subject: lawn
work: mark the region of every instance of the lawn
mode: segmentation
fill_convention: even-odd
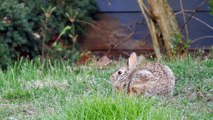
[[[116,120],[132,120],[136,119],[141,120],[165,120],[169,119],[174,120],[184,119],[199,120],[208,120],[213,119],[213,59],[199,61],[189,57],[189,58],[182,60],[166,62],[161,63],[166,64],[174,71],[176,78],[176,83],[174,97],[170,98],[160,98],[152,97],[154,98],[131,97],[119,95],[115,95],[112,89],[112,86],[109,81],[110,76],[120,65],[110,65],[103,69],[99,69],[94,62],[79,66],[73,65],[68,62],[48,62],[43,70],[40,68],[41,64],[38,60],[32,61],[28,61],[22,60],[9,68],[7,71],[0,71],[0,119],[22,120],[23,119],[70,119],[70,120],[77,119],[89,119],[93,120],[97,119]]]

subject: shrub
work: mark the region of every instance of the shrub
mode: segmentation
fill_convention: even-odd
[[[61,49],[66,51],[71,49],[73,51],[73,46],[75,47],[73,39],[75,39],[69,36],[77,36],[84,37],[86,34],[86,29],[87,23],[94,19],[97,9],[96,5],[95,0],[26,0],[0,0],[0,60],[1,58],[0,66],[5,68],[8,64],[22,56],[31,58],[31,59],[41,54],[42,48],[42,42],[44,39],[44,44],[49,47],[47,53],[52,53],[50,52],[54,47],[54,42],[59,41],[66,45],[71,46],[67,49]],[[45,24],[45,16],[49,14],[48,11],[53,8],[55,9],[52,13],[48,19]],[[67,30],[61,37],[60,35],[61,40],[57,39],[60,34],[68,25],[71,29]],[[37,39],[34,35],[36,32],[39,36]],[[73,52],[66,52],[72,54],[67,56],[72,56]],[[61,51],[57,54],[60,55]]]
[[[52,13],[50,18],[49,18],[47,26],[48,26],[50,36],[55,35],[53,34],[59,35],[62,30],[68,25],[72,26],[71,32],[70,30],[67,34],[77,35],[75,34],[81,35],[79,36],[85,35],[85,24],[79,21],[91,21],[95,16],[95,14],[97,10],[97,8],[95,0],[47,0],[23,0],[19,0],[19,2],[22,2],[28,6],[32,12],[30,15],[31,20],[35,23],[33,28],[35,31],[39,31],[42,26],[42,20],[44,20],[44,11],[42,10],[46,10],[52,7],[56,7],[56,10]],[[68,15],[73,19],[75,19],[73,23],[71,23],[70,18],[69,20]],[[64,37],[68,37],[68,35],[66,36]]]
[[[29,11],[28,7],[27,7],[22,3],[18,3],[17,1],[11,0],[0,0],[0,45],[1,47],[0,52],[0,56],[1,60],[0,67],[6,67],[12,60],[16,60],[21,56],[28,56],[31,58],[35,57],[39,52],[39,41],[36,40],[33,34],[32,28],[32,24],[33,23],[29,22],[28,16],[30,12]]]

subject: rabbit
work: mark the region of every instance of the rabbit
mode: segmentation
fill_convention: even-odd
[[[131,96],[137,95],[138,96],[149,96],[147,97],[156,96],[162,96],[169,97],[173,96],[173,92],[175,84],[175,77],[171,69],[167,66],[161,64],[157,62],[151,62],[145,63],[139,66],[137,66],[137,56],[135,52],[133,52],[130,56],[128,60],[128,66],[124,67],[121,67],[117,72],[113,73],[110,79],[112,84],[113,84],[115,92],[119,92],[126,93]]]

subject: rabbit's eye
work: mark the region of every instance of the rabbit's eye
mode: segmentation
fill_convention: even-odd
[[[120,76],[123,72],[122,71],[118,71],[118,73]]]

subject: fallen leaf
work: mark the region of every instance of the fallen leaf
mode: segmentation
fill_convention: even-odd
[[[101,69],[105,67],[111,63],[113,61],[111,60],[105,55],[106,56],[101,57],[97,62],[98,67],[102,68]]]
[[[77,62],[78,65],[81,65],[86,63],[86,62],[90,57],[91,56],[87,53],[83,53],[79,60]]]

